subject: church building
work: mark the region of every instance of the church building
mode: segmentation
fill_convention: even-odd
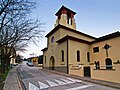
[[[43,66],[45,69],[54,70],[65,73],[70,74],[77,75],[83,77],[89,77],[95,79],[103,80],[113,82],[120,83],[120,32],[111,33],[111,34],[97,38],[81,32],[77,30],[76,29],[76,24],[74,16],[75,16],[76,12],[73,11],[64,6],[62,6],[55,15],[57,16],[57,19],[53,29],[46,35],[47,41],[47,47],[43,49],[42,48],[43,54]]]

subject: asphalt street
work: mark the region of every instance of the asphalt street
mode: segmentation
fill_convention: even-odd
[[[19,65],[18,69],[17,67],[18,74],[20,77],[23,83],[25,88],[27,89],[25,90],[118,90],[110,87],[104,86],[97,84],[92,83],[83,81],[78,79],[73,78],[66,76],[61,75],[46,71],[42,69],[39,68],[41,67],[31,67],[27,66],[25,62],[23,64]]]

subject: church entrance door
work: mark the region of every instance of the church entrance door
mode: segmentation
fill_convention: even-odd
[[[53,56],[52,55],[50,59],[49,68],[50,70],[54,70],[55,60]]]
[[[91,77],[90,68],[91,67],[84,67],[84,76],[87,77]]]

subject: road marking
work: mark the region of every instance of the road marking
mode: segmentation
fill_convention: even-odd
[[[51,81],[47,80],[46,80],[51,87],[58,86],[59,86],[59,85]]]
[[[49,86],[39,81],[38,81],[40,88],[40,89],[44,89],[49,87]]]
[[[69,89],[65,89],[68,90],[78,90],[90,87],[91,86],[93,85],[83,85],[83,86],[71,88]]]
[[[54,79],[59,85],[65,85],[66,83],[62,81]]]
[[[60,79],[62,80],[68,84],[74,83],[74,82],[64,79]]]
[[[67,78],[67,79],[72,81],[73,82],[82,82],[82,81],[77,79]]]
[[[29,90],[40,90],[38,87],[31,83],[29,83]]]

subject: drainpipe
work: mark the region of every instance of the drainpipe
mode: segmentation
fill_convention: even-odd
[[[69,67],[68,56],[68,38],[67,40],[67,74],[69,74]]]

